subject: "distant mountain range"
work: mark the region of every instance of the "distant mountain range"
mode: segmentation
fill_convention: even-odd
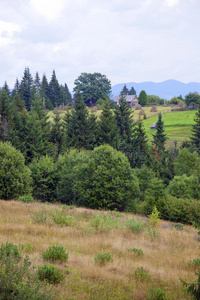
[[[112,95],[115,96],[119,95],[123,88],[125,84],[126,84],[127,88],[129,89],[133,86],[136,91],[138,97],[141,90],[145,90],[148,96],[149,95],[156,95],[163,99],[169,100],[173,97],[182,95],[182,97],[184,97],[190,92],[196,92],[200,93],[200,83],[195,82],[191,82],[186,84],[176,80],[168,80],[161,82],[157,83],[153,82],[146,82],[138,83],[132,82],[128,83],[123,83],[112,86]]]

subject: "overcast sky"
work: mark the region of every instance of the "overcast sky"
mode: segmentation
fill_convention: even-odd
[[[17,78],[21,80],[25,67],[29,67],[33,78],[37,70],[41,78],[44,72],[50,81],[53,69],[55,70],[59,83],[67,83],[70,90],[72,91],[75,79],[83,72],[93,73],[99,72],[107,76],[112,85],[121,83],[151,81],[158,82],[170,79],[175,79],[186,83],[195,81],[200,83],[200,0],[16,0],[0,0],[0,87],[6,81],[12,89]]]

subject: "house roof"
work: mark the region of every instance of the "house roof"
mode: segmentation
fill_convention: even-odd
[[[127,102],[139,103],[138,102],[138,98],[134,95],[126,95],[124,96]],[[115,96],[114,101],[115,102],[117,102],[118,103],[121,96]]]

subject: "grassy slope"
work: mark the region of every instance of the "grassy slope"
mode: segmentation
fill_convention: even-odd
[[[195,281],[194,268],[188,265],[188,261],[198,257],[199,253],[199,244],[195,237],[197,231],[190,226],[184,226],[184,229],[180,231],[173,228],[170,222],[162,221],[158,230],[160,233],[156,238],[152,240],[147,231],[136,234],[127,229],[125,225],[126,219],[134,217],[130,214],[125,214],[104,212],[108,217],[103,226],[92,226],[92,221],[97,214],[103,214],[103,212],[78,208],[63,207],[64,213],[75,217],[76,221],[73,226],[64,227],[54,224],[51,215],[51,211],[55,211],[59,209],[59,205],[51,205],[35,203],[27,204],[14,201],[6,201],[0,200],[0,239],[4,244],[7,241],[17,244],[32,243],[36,249],[29,254],[32,264],[37,266],[44,264],[41,253],[51,245],[63,245],[69,254],[69,261],[66,263],[54,263],[64,271],[69,270],[64,282],[54,287],[54,291],[59,291],[60,295],[55,297],[55,299],[125,299],[147,299],[147,292],[149,287],[159,288],[163,289],[168,295],[168,299],[172,300],[179,299],[192,299],[186,294],[185,294],[179,281],[179,276],[186,281],[191,282]],[[114,260],[103,266],[96,265],[93,258],[99,253],[109,252]],[[135,270],[139,267],[143,267],[151,276],[151,280],[136,280],[133,275]],[[48,215],[47,224],[35,224],[30,216],[34,212],[41,216],[41,211],[45,211]],[[142,257],[128,251],[131,248],[135,248],[142,249],[144,253]]]

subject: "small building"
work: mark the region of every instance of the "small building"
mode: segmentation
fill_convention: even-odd
[[[150,129],[156,129],[156,123],[153,123],[150,127]]]
[[[127,102],[127,104],[131,106],[132,107],[133,107],[137,106],[139,102],[138,98],[134,95],[126,95],[124,96]],[[114,100],[113,100],[115,104],[119,105],[119,100],[121,96],[115,96]]]

